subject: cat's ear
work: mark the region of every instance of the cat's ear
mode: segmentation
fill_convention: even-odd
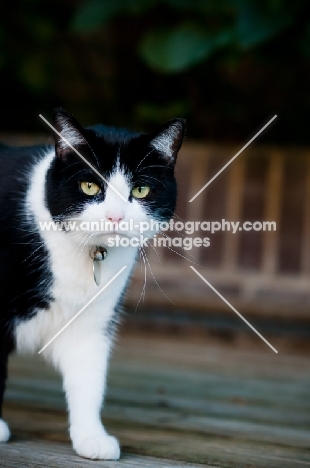
[[[83,128],[73,116],[67,112],[62,108],[56,108],[54,111],[54,126],[58,133],[54,132],[55,147],[56,151],[56,155],[62,159],[65,159],[68,153],[73,151],[72,150],[71,146],[78,150],[81,145],[85,145],[87,144],[86,140],[83,135]]]
[[[177,154],[181,147],[185,133],[186,127],[186,123],[185,119],[178,118],[169,121],[164,124],[159,130],[159,131],[152,135],[150,146],[160,153],[166,160],[168,164],[174,164],[176,160]]]

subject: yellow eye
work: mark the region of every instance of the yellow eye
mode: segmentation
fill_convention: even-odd
[[[80,183],[81,190],[87,195],[92,196],[94,196],[98,194],[100,190],[100,187],[96,184],[92,182],[88,182],[84,181]]]
[[[148,195],[150,191],[150,187],[148,186],[137,186],[132,189],[132,195],[136,198],[144,198]]]

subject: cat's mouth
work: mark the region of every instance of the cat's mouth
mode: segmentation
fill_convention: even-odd
[[[118,237],[121,238],[126,238],[131,239],[132,237],[136,237],[136,234],[122,231],[118,230],[114,230],[112,231],[104,231],[93,234],[92,239],[97,239],[95,240],[102,239],[114,239]]]
[[[96,236],[110,236],[114,237],[117,235],[121,237],[125,237],[130,238],[134,235],[123,231],[115,230],[112,231],[105,231],[96,233]]]
[[[88,240],[88,245],[92,246],[99,245],[106,248],[116,246],[130,246],[133,238],[139,239],[136,234],[127,233],[123,231],[110,231],[108,232],[99,232],[92,234]]]

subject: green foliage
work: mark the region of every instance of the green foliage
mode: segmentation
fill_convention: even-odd
[[[184,0],[87,0],[80,5],[73,17],[71,25],[73,31],[82,34],[99,30],[110,25],[116,17],[126,16],[129,22],[133,16],[139,16],[147,20],[154,15],[152,29],[144,32],[142,27],[136,46],[137,53],[147,66],[158,72],[165,73],[179,73],[189,69],[201,62],[206,61],[221,49],[232,50],[239,48],[240,54],[267,42],[278,35],[292,25],[296,16],[307,2],[307,0],[301,0],[294,2],[287,0]]]
[[[275,8],[272,1],[266,8],[263,3],[259,3],[254,1],[255,2],[246,2],[238,8],[236,26],[237,39],[239,44],[244,48],[249,48],[265,42],[293,23],[295,10],[291,9],[283,8],[282,2],[277,2],[277,7]]]
[[[148,32],[142,38],[138,50],[140,56],[151,69],[166,73],[173,73],[183,71],[200,62],[207,59],[217,50],[228,44],[231,38],[231,31],[223,31],[217,34],[211,35],[204,29],[192,23],[182,23],[175,28],[162,30],[158,29]]]
[[[96,30],[108,23],[112,19],[120,15],[126,14],[130,15],[143,13],[156,4],[156,0],[89,0],[86,2],[81,4],[73,18],[71,25],[71,29],[76,32],[83,32],[81,33],[90,32]]]
[[[23,130],[37,128],[35,122],[28,118],[28,112],[37,115],[37,109],[51,109],[56,105],[63,105],[83,121],[146,128],[179,115],[189,118],[191,136],[219,139],[242,139],[268,115],[274,112],[281,116],[281,126],[285,122],[290,130],[277,135],[278,140],[310,141],[307,123],[310,105],[309,83],[310,79],[310,0],[56,0],[50,3],[39,0],[20,0],[18,10],[13,2],[7,2],[0,17],[0,87],[4,96],[10,98],[2,101],[0,124],[3,130],[9,121]]]

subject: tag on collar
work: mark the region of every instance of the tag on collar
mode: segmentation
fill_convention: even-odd
[[[100,247],[96,246],[91,248],[90,252],[90,256],[93,260],[93,274],[95,283],[99,286],[101,282],[101,261],[102,261],[106,258],[107,254],[107,250],[103,247]]]

